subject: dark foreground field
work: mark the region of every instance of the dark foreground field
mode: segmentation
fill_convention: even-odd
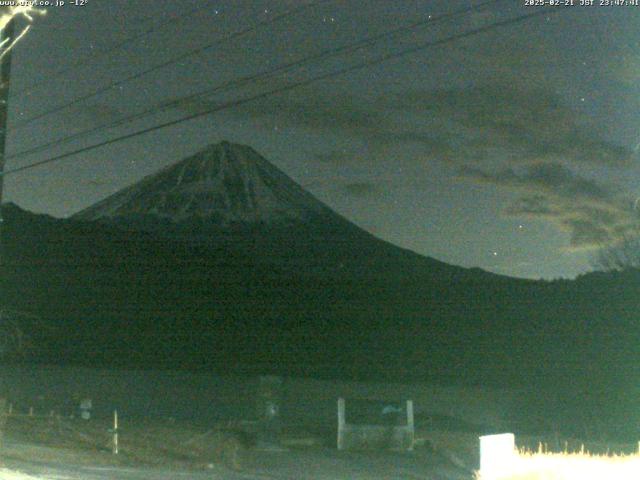
[[[0,471],[0,479],[21,480],[33,477],[41,479],[205,479],[237,480],[248,479],[454,479],[469,479],[473,476],[462,464],[474,461],[472,452],[468,447],[475,443],[470,436],[448,439],[459,447],[455,454],[443,440],[446,436],[441,433],[428,438],[421,434],[419,443],[412,453],[385,452],[338,452],[322,434],[286,428],[281,437],[282,449],[261,449],[222,426],[206,428],[171,421],[137,422],[121,432],[119,455],[112,454],[112,436],[107,422],[41,417],[13,416],[8,419],[2,455],[4,469]]]
[[[470,480],[474,478],[473,470],[478,463],[478,433],[419,428],[414,452],[369,451],[340,452],[335,449],[329,432],[315,432],[289,426],[284,429],[280,438],[281,448],[258,448],[249,437],[238,433],[239,425],[221,424],[204,427],[174,420],[134,421],[121,430],[118,456],[112,453],[112,436],[108,422],[93,419],[89,421],[51,416],[12,415],[8,417],[2,454],[1,480],[59,479],[80,480],[121,479],[125,480],[204,479],[233,480],[274,479],[293,480],[357,480],[390,479]],[[631,453],[636,445],[617,445],[560,438],[555,435],[543,436],[518,436],[518,447],[528,449],[540,448],[550,451],[589,451],[599,453]]]

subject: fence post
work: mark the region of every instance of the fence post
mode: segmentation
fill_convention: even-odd
[[[5,398],[0,398],[0,447],[2,446],[4,435],[4,430],[6,423],[7,419],[6,400]]]
[[[408,432],[410,437],[408,449],[409,451],[413,450],[415,439],[414,414],[414,406],[412,400],[407,400],[406,403],[407,425]]]
[[[113,437],[113,454],[117,455],[119,450],[117,449],[119,448],[118,443],[118,415],[117,410],[114,410],[114,416]]]
[[[338,415],[338,422],[337,445],[337,450],[344,450],[344,433],[346,421],[345,408],[345,398],[339,398],[337,403]]]

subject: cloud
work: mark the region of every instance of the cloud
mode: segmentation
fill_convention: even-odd
[[[313,89],[308,89],[286,95],[267,97],[241,105],[236,109],[229,110],[228,114],[269,130],[275,125],[282,127],[302,129],[325,134],[332,134],[348,139],[351,144],[364,145],[371,150],[378,151],[387,147],[411,144],[424,146],[424,151],[448,161],[456,151],[449,143],[449,136],[429,131],[429,127],[417,128],[413,122],[403,119],[403,115],[391,108],[381,107],[373,102],[350,95],[327,95]],[[192,113],[200,112],[220,106],[215,100],[203,99],[191,99],[184,101],[168,100],[165,105]],[[339,151],[329,157],[345,159],[354,157],[352,150],[341,155]],[[330,158],[325,154],[319,154],[318,159],[326,161]]]
[[[350,182],[343,186],[344,191],[350,196],[361,197],[374,195],[379,193],[378,187],[374,184],[370,182],[366,182]]]
[[[550,221],[570,235],[569,249],[596,249],[619,241],[637,228],[638,219],[628,198],[617,195],[614,190],[595,181],[579,175],[560,164],[540,163],[526,166],[508,167],[493,171],[467,166],[460,169],[461,178],[477,183],[490,184],[509,189],[520,195],[503,211],[505,215]]]
[[[210,98],[198,97],[192,98],[170,98],[158,104],[160,109],[178,109],[188,113],[199,113],[223,107],[223,102],[219,102]]]
[[[522,90],[503,86],[499,88],[483,86],[464,90],[416,91],[397,96],[387,103],[400,111],[429,115],[435,119],[429,134],[441,140],[440,157],[456,166],[461,179],[480,184],[489,184],[517,193],[516,200],[503,211],[505,215],[532,218],[551,222],[570,236],[569,249],[592,249],[616,242],[635,229],[639,219],[631,207],[631,201],[617,190],[584,175],[584,171],[627,168],[634,156],[631,150],[599,138],[575,112],[563,105],[555,95],[547,91],[535,89]]]
[[[100,187],[109,183],[111,183],[110,182],[100,179],[91,179],[84,182],[83,183],[90,186],[95,187]]]
[[[601,247],[611,242],[612,238],[608,229],[592,221],[587,220],[573,219],[569,218],[562,221],[562,223],[571,234],[571,238],[570,242],[572,246],[577,248],[584,247]]]
[[[633,157],[633,151],[597,137],[597,128],[590,126],[588,120],[562,103],[557,95],[548,90],[530,87],[516,87],[504,85],[480,85],[469,88],[426,90],[419,89],[381,95],[376,98],[366,98],[353,95],[327,93],[322,89],[307,88],[256,100],[227,111],[228,114],[269,130],[275,125],[333,135],[367,144],[373,150],[410,145],[421,147],[421,158],[464,164],[500,158],[511,163],[529,163],[535,161],[561,161],[577,165],[592,164],[615,166],[627,165]],[[189,99],[173,106],[191,112],[198,112],[221,105],[216,100],[202,99]]]
[[[427,90],[416,89],[408,92],[384,94],[374,99],[351,95],[331,94],[309,88],[283,95],[262,98],[230,111],[231,114],[269,129],[276,125],[334,135],[366,144],[370,149],[380,151],[389,147],[418,146],[422,160],[431,159],[460,164],[477,163],[500,159],[509,163],[530,163],[536,161],[563,162],[578,165],[626,166],[634,158],[632,150],[599,138],[596,127],[590,125],[588,120],[562,103],[557,95],[545,89],[524,87],[516,88],[510,85],[481,85],[470,88]],[[209,105],[207,101],[193,100],[180,107],[198,111]]]
[[[100,125],[106,122],[112,122],[121,118],[126,112],[120,109],[107,104],[91,104],[87,105],[78,105],[70,109],[68,114],[73,116],[77,121],[78,119]]]
[[[563,161],[580,165],[585,163],[618,166],[627,165],[633,157],[633,152],[629,149],[598,138],[595,129],[590,127],[586,119],[562,104],[557,96],[548,91],[534,88],[519,89],[503,86],[481,86],[473,88],[426,91],[417,90],[397,95],[382,102],[390,108],[405,112],[409,111],[430,116],[432,120],[431,132],[439,131],[441,137],[447,137],[450,145],[454,144],[453,139],[457,139],[457,162],[464,163],[500,156],[512,163],[526,163],[538,160]]]
[[[594,181],[578,175],[559,163],[536,163],[530,165],[504,168],[492,173],[473,166],[464,166],[460,168],[460,174],[464,177],[472,179],[478,182],[491,183],[496,185],[514,188],[531,192],[549,194],[571,200],[591,201],[600,202],[609,200],[612,195],[608,189]]]
[[[354,153],[345,149],[340,149],[336,150],[333,150],[326,152],[315,153],[314,156],[316,159],[324,163],[329,163],[339,165],[343,164],[349,161],[354,157]]]
[[[621,82],[635,87],[640,79],[640,55],[634,50],[629,50],[624,53],[617,56],[613,69],[614,74],[616,79]]]
[[[554,219],[560,215],[560,211],[551,204],[545,196],[538,194],[521,196],[503,211],[510,216],[524,216],[532,218],[537,218]]]
[[[434,159],[449,163],[456,161],[460,156],[460,149],[455,143],[454,139],[449,135],[436,132],[413,131],[408,129],[400,131],[387,131],[379,132],[370,141],[379,148],[414,145],[420,147],[421,158],[425,158]]]
[[[267,118],[272,123],[327,133],[336,133],[342,136],[369,139],[380,133],[385,132],[390,123],[384,112],[371,109],[354,97],[343,95],[324,96],[317,92],[303,92],[296,95],[269,97],[243,105],[238,111],[238,115],[245,115],[255,120],[263,120]]]

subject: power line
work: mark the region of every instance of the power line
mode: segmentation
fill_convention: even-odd
[[[99,88],[88,94],[83,95],[65,104],[50,109],[16,123],[11,130],[13,131],[20,129],[35,121],[52,114],[58,112],[83,101],[103,93],[156,71],[183,60],[201,53],[206,50],[245,35],[259,28],[270,24],[290,16],[295,15],[307,9],[312,8],[320,4],[329,2],[334,0],[317,0],[303,6],[289,10],[283,13],[236,32],[210,43],[174,57],[168,60],[143,71],[133,74],[123,79],[112,82],[105,86]]]
[[[430,47],[442,45],[507,26],[517,24],[533,18],[564,10],[569,7],[560,6],[550,9],[538,10],[532,13],[494,23],[493,24],[446,37],[442,39],[425,43],[396,52],[387,54],[374,59],[294,83],[249,97],[228,102],[213,108],[154,126],[146,128],[65,153],[23,166],[7,170],[2,174],[5,176],[28,170],[82,153],[169,127],[230,108],[239,106],[252,101],[275,95],[333,77],[339,76],[371,66],[377,65],[384,62],[418,52]]]
[[[46,78],[30,84],[25,88],[12,92],[12,95],[23,95],[32,91],[40,87],[41,85],[50,84],[51,80],[59,77],[71,71],[93,62],[111,53],[129,45],[162,29],[169,25],[173,24],[196,14],[205,9],[211,6],[206,4],[192,9],[181,15],[169,19],[159,23],[136,35],[127,38],[103,50],[87,55],[83,58],[79,59],[69,66],[49,74]]]
[[[345,53],[351,53],[374,44],[383,39],[390,38],[426,25],[434,25],[441,21],[449,20],[476,11],[481,10],[490,5],[500,3],[507,0],[489,0],[477,5],[441,15],[431,16],[427,19],[362,39],[356,42],[335,48],[327,49],[310,56],[280,65],[275,68],[228,81],[165,103],[151,107],[141,112],[124,117],[117,120],[100,125],[51,141],[27,149],[8,156],[7,159],[18,158],[45,150],[51,147],[66,143],[103,130],[117,127],[126,123],[137,120],[166,109],[178,106],[188,101],[207,95],[241,86],[255,80],[263,80],[313,61],[328,58]]]

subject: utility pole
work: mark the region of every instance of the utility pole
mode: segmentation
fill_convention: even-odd
[[[8,105],[10,81],[11,59],[11,49],[0,60],[0,275],[4,275],[4,252],[2,238],[4,232],[2,209],[2,198],[4,178],[5,156],[5,152],[7,128]],[[15,23],[12,19],[0,33],[0,45],[7,45],[10,49],[14,40],[15,27]],[[7,418],[6,411],[6,391],[0,391],[0,445],[2,441],[4,426]],[[0,323],[7,322],[5,308],[6,296],[0,291]],[[0,286],[4,283],[0,278]]]
[[[11,60],[12,54],[10,49],[0,61],[0,268],[4,262],[4,253],[2,237],[3,231],[3,223],[4,219],[2,213],[3,186],[4,182],[5,154],[7,128],[8,106],[10,83]],[[15,20],[11,20],[0,33],[0,45],[11,46],[14,40],[15,28]]]

